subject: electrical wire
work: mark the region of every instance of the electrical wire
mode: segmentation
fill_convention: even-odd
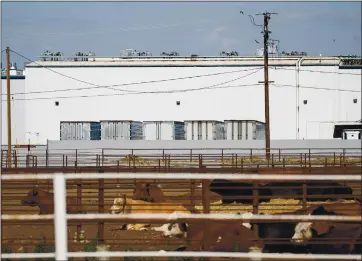
[[[305,86],[299,86],[299,88],[307,89],[322,90],[336,91],[347,92],[361,92],[361,90],[342,89],[332,88],[323,87]],[[271,85],[277,87],[291,87],[296,88],[298,87],[294,85],[290,85],[278,84],[273,83],[269,85]]]
[[[83,98],[97,97],[122,96],[130,95],[151,94],[166,94],[181,93],[199,91],[206,90],[223,89],[221,88],[227,89],[231,88],[250,87],[263,87],[264,85],[263,83],[253,84],[231,85],[223,86],[218,86],[225,83],[225,82],[214,85],[205,87],[196,88],[192,88],[180,90],[155,91],[147,91],[136,93],[126,93],[104,94],[85,95],[77,96],[70,96],[48,97],[29,98],[17,99],[13,100],[41,100],[60,99]],[[299,86],[299,88],[304,89],[309,89],[322,90],[331,91],[354,92],[360,92],[362,91],[354,90],[337,89],[331,88],[322,88],[311,86]],[[278,88],[298,88],[294,85],[276,84],[271,84],[269,85]],[[235,79],[227,82],[235,81],[238,79]],[[1,100],[4,101],[6,100]]]
[[[126,93],[104,94],[88,95],[70,96],[48,97],[22,98],[24,99],[13,99],[16,100],[39,100],[60,99],[81,98],[96,97],[117,96],[144,94],[162,94],[179,93],[190,92],[194,91],[207,90],[213,89],[224,88],[224,86],[219,86],[221,85],[232,82],[236,81],[249,76],[261,70],[260,68],[259,70],[255,71],[243,76],[238,77],[234,79],[226,81],[216,84],[210,86],[195,88],[184,89],[178,90],[156,91],[142,91],[131,93]],[[253,84],[246,85],[244,86],[253,86]],[[255,84],[258,85],[260,84]],[[234,87],[236,86],[231,86]]]
[[[209,74],[182,77],[172,78],[157,80],[146,81],[127,83],[111,85],[99,85],[88,82],[60,73],[45,66],[43,66],[36,62],[16,52],[11,50],[11,51],[20,56],[38,65],[43,68],[47,69],[55,73],[67,78],[90,85],[95,87],[85,87],[74,89],[76,88],[71,88],[59,90],[36,91],[34,92],[14,93],[13,95],[27,94],[44,93],[49,93],[69,91],[75,91],[91,89],[103,88],[107,88],[112,89],[117,91],[134,92],[138,93],[136,91],[127,90],[121,89],[116,89],[111,87],[131,86],[135,85],[164,82],[181,80],[206,77],[219,75],[230,74],[258,69],[263,67],[250,68],[238,70]]]
[[[253,16],[249,14],[248,16],[251,22],[254,26],[257,26],[263,28],[263,25],[259,25],[255,23],[255,18]]]
[[[352,75],[361,76],[362,74],[355,73],[351,73],[345,72],[346,73],[338,72],[330,72],[314,70],[304,69],[299,69],[299,71],[311,72],[329,74],[347,75]],[[295,68],[288,69],[283,67],[273,67],[273,65],[269,65],[270,70],[271,69],[278,70],[291,70],[295,71]]]

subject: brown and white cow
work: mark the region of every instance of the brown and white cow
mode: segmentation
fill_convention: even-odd
[[[183,236],[186,237],[188,229],[188,224],[184,223],[167,223],[163,225],[158,227],[152,227],[151,230],[162,232],[164,236],[169,237],[179,237]],[[253,216],[253,213],[249,212],[247,212],[242,214],[238,213],[238,215],[240,215],[245,218],[249,218]],[[252,227],[251,224],[245,222],[240,224],[249,229],[253,228]],[[176,215],[178,214],[176,213],[172,213]]]
[[[142,200],[135,200],[127,197],[124,194],[123,197],[116,198],[113,205],[110,209],[111,214],[131,214],[140,213],[144,214],[147,213],[163,213],[170,214],[175,212],[178,213],[192,213],[188,209],[183,206],[179,204],[173,204],[168,202],[156,203],[147,202]],[[149,224],[126,224],[121,227],[127,230],[144,230],[151,225]]]
[[[255,245],[253,241],[253,231],[250,229],[244,226],[239,222],[235,221],[229,221],[224,223],[209,221],[207,231],[205,225],[199,224],[192,224],[187,227],[187,240],[189,243],[185,246],[177,249],[177,251],[204,251],[231,252],[235,251],[244,252],[249,252]],[[205,245],[201,244],[204,237],[205,236]],[[207,233],[206,235],[203,233]]]
[[[357,241],[361,238],[362,230],[361,223],[356,224],[350,223],[324,222],[301,222],[297,224],[291,241],[298,245],[308,245],[308,252],[315,254],[351,254],[355,251]],[[348,216],[352,212],[339,210],[333,211],[333,204],[329,204],[327,205],[322,205],[318,206],[308,213],[309,215],[347,215],[345,214],[339,212],[347,212]],[[347,240],[348,242],[343,244],[339,242],[332,244],[307,244],[314,239],[324,239],[322,240],[334,239]]]
[[[39,214],[54,214],[54,193],[48,192],[37,187],[33,187],[28,193],[21,201],[21,204],[25,206],[31,206],[33,207],[38,206],[40,210]],[[82,205],[78,205],[77,203],[77,199],[73,197],[67,197],[67,213],[72,214],[86,213],[86,211],[83,207]]]

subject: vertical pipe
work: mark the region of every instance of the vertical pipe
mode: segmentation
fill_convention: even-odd
[[[55,214],[54,218],[55,236],[55,260],[59,260],[66,261],[68,260],[67,256],[68,248],[67,232],[66,205],[66,182],[64,177],[62,173],[57,173],[54,175],[53,186],[54,194]]]

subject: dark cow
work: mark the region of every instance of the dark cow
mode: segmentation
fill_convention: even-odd
[[[270,253],[305,253],[306,249],[305,248],[293,245],[290,241],[295,232],[294,232],[297,222],[287,222],[283,221],[278,223],[265,221],[266,222],[258,223],[258,235],[263,243],[264,247],[263,252]],[[278,215],[303,215],[303,210],[298,210],[293,212],[278,213]],[[251,226],[254,231],[256,222],[250,222]],[[259,213],[262,215],[264,213]]]
[[[133,193],[134,195],[132,199],[139,200],[141,200],[149,202],[156,202],[158,203],[165,202],[167,198],[164,195],[160,187],[159,186],[143,182],[137,182],[135,186]]]
[[[211,182],[209,190],[222,196],[222,203],[227,204],[234,203],[232,202],[247,204],[252,204],[253,201],[252,198],[248,199],[239,199],[236,197],[245,196],[249,196],[249,197],[253,195],[253,184],[231,181],[220,179],[216,179]],[[259,196],[271,196],[271,190],[259,186],[258,189]],[[259,202],[266,202],[270,200],[270,197],[265,199],[259,199]]]
[[[39,214],[54,214],[54,194],[40,189],[36,187],[33,187],[25,197],[21,200],[21,204],[27,206],[38,206],[40,210]],[[86,213],[86,210],[84,209],[82,205],[78,205],[77,203],[77,199],[73,197],[67,197],[67,213],[72,214]]]
[[[328,196],[332,196],[339,195],[339,198],[344,199],[355,199],[352,195],[353,192],[351,188],[338,183],[332,182],[318,182],[320,181],[315,182],[309,181],[307,184],[307,201],[324,201],[330,199]],[[273,183],[269,183],[264,186],[271,190],[274,197],[281,196],[285,196],[296,197],[300,198],[303,195],[302,182],[277,182]],[[308,197],[312,195],[314,197]],[[335,200],[336,198],[332,198]]]
[[[212,222],[208,222],[209,228],[205,231],[204,225],[198,224],[192,224],[188,226],[180,224],[180,228],[183,230],[187,230],[187,238],[188,244],[175,250],[176,251],[199,251],[208,250],[203,248],[202,243],[203,238],[205,232],[206,240],[205,244],[209,251],[224,252],[230,252],[234,251],[243,252],[249,252],[250,248],[254,246],[253,237],[253,232],[249,229],[242,225],[240,222],[231,221],[226,223]]]
[[[308,249],[310,253],[317,254],[351,254],[357,252],[359,248],[356,243],[361,237],[362,229],[361,224],[329,222],[301,222],[296,225],[294,234],[291,241],[299,245],[305,245]],[[329,205],[321,205],[311,211],[310,215],[339,215],[335,211],[331,210],[333,206]],[[332,240],[327,244],[315,244],[309,240]],[[347,241],[345,244],[338,241]],[[333,241],[337,239],[337,242],[334,242]]]

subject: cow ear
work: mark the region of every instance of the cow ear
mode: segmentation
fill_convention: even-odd
[[[315,222],[313,226],[312,225],[312,229],[318,234],[316,235],[321,235],[326,233],[329,232],[330,228],[331,228],[330,224],[329,224],[326,222]]]
[[[314,215],[320,215],[329,214],[329,213],[322,205],[313,210],[311,214]]]

